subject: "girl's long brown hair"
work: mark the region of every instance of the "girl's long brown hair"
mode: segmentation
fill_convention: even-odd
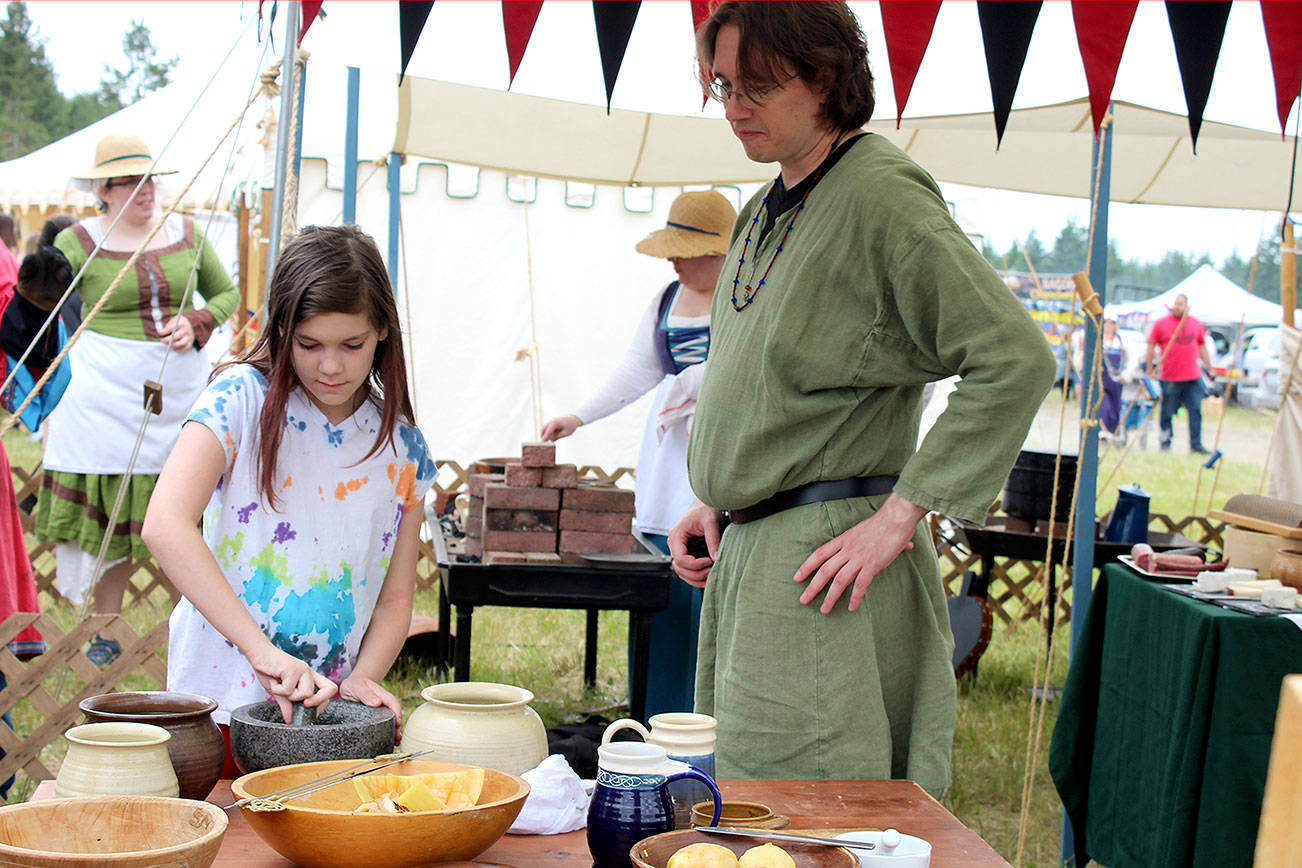
[[[292,343],[296,326],[314,315],[330,313],[365,314],[376,331],[386,333],[385,339],[378,342],[371,371],[364,387],[382,410],[382,420],[375,442],[364,459],[374,456],[391,443],[397,422],[411,422],[415,416],[410,401],[399,317],[388,274],[374,240],[353,225],[334,227],[305,226],[285,247],[278,258],[269,291],[266,316],[257,341],[234,362],[250,364],[263,374],[269,385],[259,419],[258,489],[274,510],[279,500],[274,486],[277,460],[285,425],[288,395],[299,384],[292,365]]]

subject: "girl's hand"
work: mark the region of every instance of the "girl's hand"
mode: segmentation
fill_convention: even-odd
[[[186,317],[178,315],[168,320],[160,331],[160,339],[176,351],[184,351],[193,346],[195,337],[193,327]]]
[[[353,672],[340,685],[339,698],[360,702],[370,707],[378,707],[382,705],[393,711],[396,727],[395,740],[401,737],[402,715],[401,705],[396,697],[375,681]]]
[[[307,664],[268,643],[256,652],[246,655],[259,681],[277,703],[287,724],[291,721],[293,703],[300,702],[309,707],[322,707],[336,692],[337,686],[323,675],[312,670]]]

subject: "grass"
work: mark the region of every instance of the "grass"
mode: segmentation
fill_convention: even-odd
[[[1012,630],[997,626],[976,678],[960,683],[958,720],[953,749],[953,783],[942,804],[1011,862],[1017,854],[1032,706],[1030,687],[1045,646],[1045,634],[1036,624],[1024,624]],[[471,678],[522,685],[536,693],[532,705],[547,726],[575,719],[588,711],[599,710],[611,717],[620,716],[626,697],[627,617],[622,613],[601,614],[597,685],[585,690],[582,680],[584,613],[580,611],[537,610],[485,607],[476,612]],[[1202,460],[1186,452],[1182,419],[1176,422],[1176,449],[1168,453],[1156,451],[1156,419],[1146,448],[1132,447],[1112,480],[1100,488],[1099,513],[1111,508],[1117,485],[1138,482],[1151,496],[1151,510],[1177,517],[1205,510],[1215,472],[1197,472]],[[1219,441],[1223,452],[1213,505],[1220,506],[1231,493],[1256,492],[1274,417],[1259,411],[1228,407]],[[1043,726],[1033,761],[1033,783],[1022,866],[1055,866],[1059,859],[1060,805],[1047,770],[1048,747],[1057,712],[1055,702],[1045,705]],[[429,667],[405,659],[396,665],[386,682],[409,713],[421,704],[419,691],[436,680]],[[38,448],[18,434],[5,438],[13,463],[30,467]],[[1059,686],[1066,680],[1067,630],[1059,630],[1050,683]],[[1044,404],[1038,428],[1055,431],[1062,404],[1056,393]],[[138,630],[167,613],[145,607],[127,616]],[[436,615],[437,595],[425,592],[416,599],[417,614]],[[1101,482],[1119,459],[1121,450],[1112,446],[1100,457]],[[24,732],[37,722],[25,704],[17,709],[16,724]],[[22,801],[30,787],[21,774],[9,801]],[[1205,443],[1215,444],[1217,419],[1209,414],[1205,424]],[[46,764],[56,769],[62,748],[58,741],[47,751]],[[64,606],[50,613],[65,625],[76,613]],[[1066,431],[1075,431],[1076,420],[1069,406]],[[1199,509],[1192,510],[1194,488],[1199,488]],[[147,684],[128,684],[136,688],[152,688]]]

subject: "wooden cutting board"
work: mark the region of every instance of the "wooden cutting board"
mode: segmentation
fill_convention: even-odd
[[[1231,525],[1257,531],[1274,534],[1293,540],[1302,540],[1302,528],[1289,526],[1271,521],[1224,510],[1212,509],[1207,512],[1208,517],[1226,522]]]

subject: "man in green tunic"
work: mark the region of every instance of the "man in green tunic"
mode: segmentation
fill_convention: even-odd
[[[718,717],[717,771],[723,778],[911,778],[938,798],[948,785],[956,700],[947,606],[929,533],[920,520],[931,510],[980,522],[1011,466],[1054,373],[1054,361],[1040,330],[952,219],[934,180],[891,143],[859,129],[872,115],[872,84],[862,32],[844,3],[721,3],[697,33],[711,89],[751,160],[779,163],[780,175],[739,214],[714,303],[712,345],[688,453],[690,481],[699,500],[668,537],[679,576],[704,590],[695,709]],[[955,374],[962,378],[946,410],[916,450],[924,385]]]

